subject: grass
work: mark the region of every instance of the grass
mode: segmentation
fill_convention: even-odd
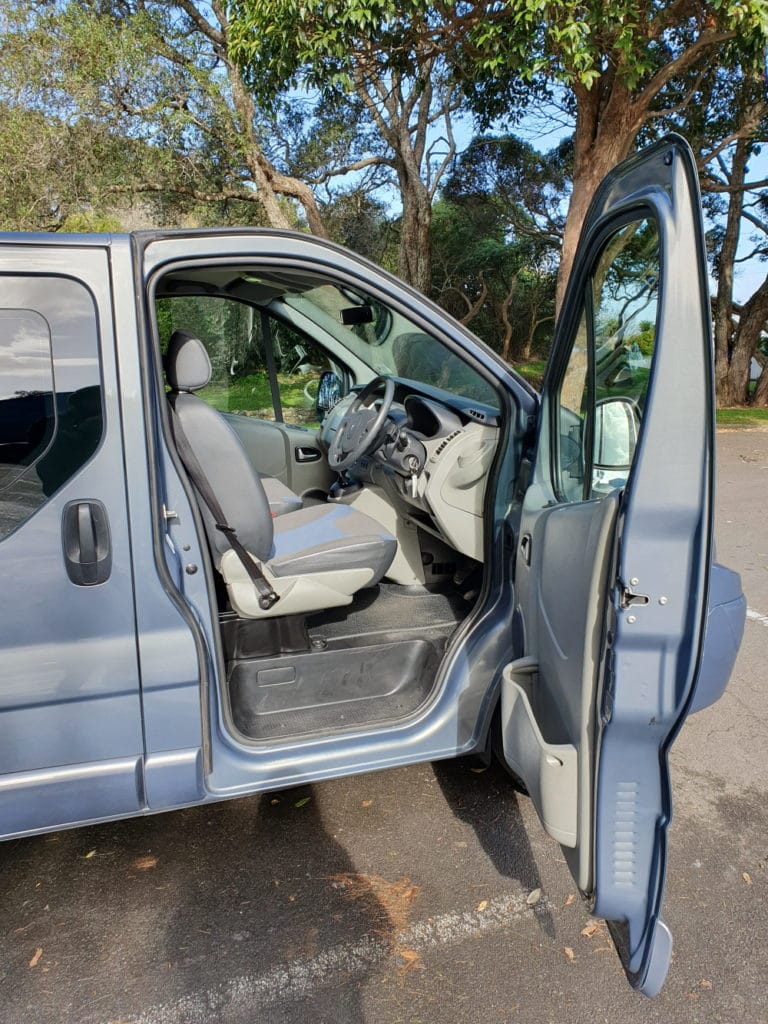
[[[526,363],[512,363],[512,368],[535,388],[540,390],[544,374],[547,364],[547,360],[533,360]]]
[[[746,427],[759,426],[764,424],[768,424],[768,408],[725,408],[717,410],[717,421],[718,425],[738,426]]]
[[[268,378],[265,372],[235,379],[225,384],[213,382],[199,392],[200,397],[220,412],[246,413],[272,409],[272,399]],[[309,386],[320,378],[318,374],[297,375],[277,374],[282,407],[311,410],[314,408],[314,388]],[[305,390],[308,386],[313,399],[308,399]]]

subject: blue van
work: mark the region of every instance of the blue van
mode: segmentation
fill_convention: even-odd
[[[599,188],[587,217],[541,395],[436,305],[353,253],[305,235],[263,230],[141,232],[122,236],[0,235],[0,637],[0,837],[10,838],[423,761],[495,752],[529,793],[546,831],[557,840],[592,913],[608,919],[631,984],[650,996],[661,989],[672,944],[661,915],[671,797],[667,754],[687,714],[718,699],[728,682],[746,616],[739,578],[713,561],[714,398],[707,272],[695,164],[685,141],[672,135],[619,166]]]

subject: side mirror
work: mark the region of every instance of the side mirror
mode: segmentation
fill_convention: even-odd
[[[593,474],[593,491],[604,492],[623,486],[627,481],[638,439],[640,418],[635,403],[629,398],[608,398],[597,402],[595,408]]]
[[[332,371],[324,371],[319,379],[315,408],[318,420],[321,422],[330,410],[342,399],[342,382],[336,373]]]

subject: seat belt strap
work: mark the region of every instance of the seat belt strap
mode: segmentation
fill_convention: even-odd
[[[279,596],[274,590],[258,565],[252,558],[237,536],[236,530],[228,524],[222,508],[187,438],[175,407],[175,394],[170,394],[171,417],[174,440],[180,457],[191,480],[213,517],[216,529],[224,535],[230,547],[239,559],[259,594],[258,603],[263,610],[268,610],[279,601]]]

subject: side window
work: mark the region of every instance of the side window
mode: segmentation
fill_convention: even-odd
[[[594,264],[586,290],[583,312],[560,388],[555,435],[558,447],[555,463],[556,489],[564,501],[598,498],[625,485],[629,477],[646,402],[656,338],[660,268],[660,251],[657,224],[648,218],[627,223],[610,237]]]
[[[330,366],[322,351],[293,329],[253,307],[242,302],[216,296],[181,296],[157,300],[157,318],[162,353],[166,351],[169,339],[175,330],[184,329],[198,336],[207,349],[212,365],[211,383],[199,392],[199,396],[219,411],[298,424],[317,425],[315,405],[320,374]],[[269,352],[274,358],[274,378],[270,370]]]
[[[0,310],[0,540],[29,518],[90,459],[98,446],[103,432],[103,420],[96,310],[91,295],[83,285],[73,279],[53,276],[26,277],[2,276],[3,306]]]

